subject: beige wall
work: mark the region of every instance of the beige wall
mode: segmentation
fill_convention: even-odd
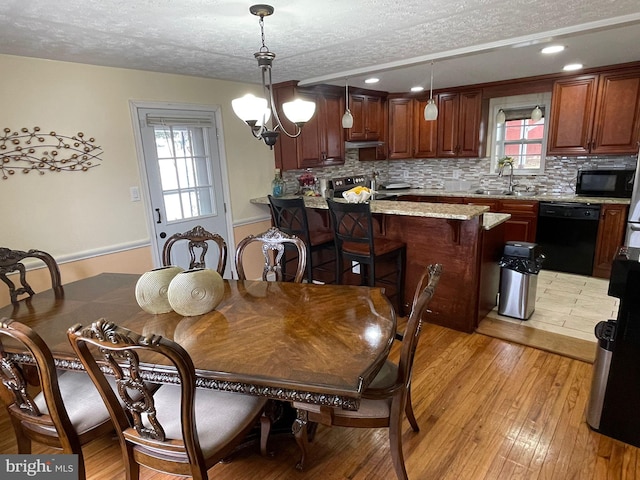
[[[57,259],[66,261],[129,250],[142,257],[138,266],[151,266],[150,249],[144,248],[149,242],[147,223],[148,210],[143,202],[130,202],[129,187],[141,185],[129,101],[182,103],[220,107],[233,222],[253,234],[262,227],[251,223],[268,217],[268,209],[248,203],[250,198],[263,195],[269,191],[274,167],[273,153],[263,143],[252,139],[246,126],[232,113],[231,100],[249,91],[260,92],[259,86],[202,78],[43,60],[23,57],[0,55],[0,108],[2,112],[2,127],[12,131],[39,126],[43,132],[55,131],[60,134],[72,136],[80,132],[95,139],[103,149],[101,165],[86,172],[76,172],[15,174],[7,180],[0,180],[0,204],[2,208],[2,224],[0,228],[0,245],[18,249],[36,248],[48,251]],[[103,268],[113,271],[127,271],[130,258],[117,254]],[[73,280],[63,273],[63,282]]]

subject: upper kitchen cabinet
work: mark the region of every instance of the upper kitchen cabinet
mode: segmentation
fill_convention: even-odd
[[[632,154],[637,152],[640,135],[640,68],[631,70],[607,72],[601,74],[585,75],[557,80],[554,84],[552,95],[549,129],[548,153],[558,155],[611,154]]]
[[[389,119],[388,146],[390,159],[423,158],[435,158],[437,154],[437,121],[425,121],[423,111],[428,101],[409,98],[389,98],[387,102]]]
[[[380,96],[356,93],[350,95],[349,107],[354,119],[353,127],[347,130],[346,137],[347,141],[374,141],[381,140],[383,136],[383,118],[384,120],[383,108],[384,98]]]
[[[479,89],[454,93],[438,93],[438,128],[437,157],[479,157],[481,153],[481,139],[482,93]]]
[[[341,88],[325,86],[298,88],[295,82],[286,82],[274,86],[274,94],[278,112],[282,112],[282,104],[296,97],[314,101],[316,105],[316,112],[309,122],[305,124],[299,137],[291,138],[281,132],[275,147],[275,157],[276,167],[287,170],[344,164],[344,130],[341,124],[341,119],[344,112],[344,97]],[[280,119],[289,133],[295,132],[295,126],[281,113]]]

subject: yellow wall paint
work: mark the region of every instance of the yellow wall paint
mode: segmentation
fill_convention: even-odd
[[[273,151],[251,137],[247,127],[232,113],[231,100],[250,91],[260,93],[259,86],[203,78],[53,61],[0,54],[0,104],[2,108],[2,127],[13,131],[38,126],[44,132],[54,131],[69,136],[82,132],[103,148],[101,165],[86,172],[76,172],[15,174],[7,180],[0,179],[0,203],[3,213],[3,225],[0,231],[0,246],[23,250],[35,248],[47,251],[55,257],[82,256],[83,252],[117,250],[120,245],[149,243],[147,216],[150,209],[142,202],[130,202],[129,187],[141,185],[129,101],[185,103],[220,107],[228,177],[233,223],[243,223],[269,215],[265,209],[249,203],[249,199],[268,193],[274,168]],[[127,262],[116,261],[113,265],[125,267]]]

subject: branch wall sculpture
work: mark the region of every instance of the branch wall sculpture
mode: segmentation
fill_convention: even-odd
[[[31,131],[24,126],[20,132],[11,133],[11,129],[5,127],[0,137],[0,172],[4,181],[19,170],[26,174],[32,171],[36,171],[42,175],[47,171],[55,172],[68,171],[85,171],[99,165],[94,162],[103,160],[98,157],[103,153],[101,147],[94,144],[95,138],[84,139],[84,135],[81,131],[75,136],[70,137],[58,134],[54,131],[47,133],[40,133],[40,128],[36,126]]]

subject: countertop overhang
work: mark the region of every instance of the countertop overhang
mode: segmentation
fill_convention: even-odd
[[[378,200],[372,200],[370,203],[372,213],[392,215],[398,215],[459,220],[471,220],[484,214],[489,211],[489,206],[477,205],[456,204],[421,202]],[[328,209],[325,197],[319,197],[303,196],[295,198],[303,198],[307,208]],[[250,203],[269,205],[268,197],[251,198]]]

